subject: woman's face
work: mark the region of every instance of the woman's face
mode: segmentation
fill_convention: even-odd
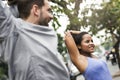
[[[93,42],[93,40],[91,36],[92,35],[86,34],[84,35],[83,35],[80,47],[83,52],[89,53],[93,53],[94,51],[95,46]]]

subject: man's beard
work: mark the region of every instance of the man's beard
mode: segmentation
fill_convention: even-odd
[[[39,25],[48,26],[48,24],[47,20],[43,19],[40,19],[39,24]]]
[[[38,25],[39,23],[39,25],[48,26],[48,20],[47,19],[43,17],[43,14],[41,10],[39,21]]]

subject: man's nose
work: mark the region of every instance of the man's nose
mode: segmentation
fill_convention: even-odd
[[[53,19],[54,15],[53,17],[53,14],[48,15],[50,16],[50,19]]]

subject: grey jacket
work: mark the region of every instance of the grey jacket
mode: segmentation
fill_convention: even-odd
[[[9,73],[9,80],[70,80],[69,78],[68,71],[63,61],[63,60],[57,50],[57,37],[55,32],[52,28],[44,26],[37,25],[26,22],[23,20],[19,18],[15,18],[11,13],[8,7],[7,9],[0,0],[0,57],[2,57],[4,61],[5,61],[8,63]]]

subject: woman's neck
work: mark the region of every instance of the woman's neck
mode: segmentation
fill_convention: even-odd
[[[92,57],[91,53],[89,53],[84,51],[80,51],[80,54],[87,57]]]

